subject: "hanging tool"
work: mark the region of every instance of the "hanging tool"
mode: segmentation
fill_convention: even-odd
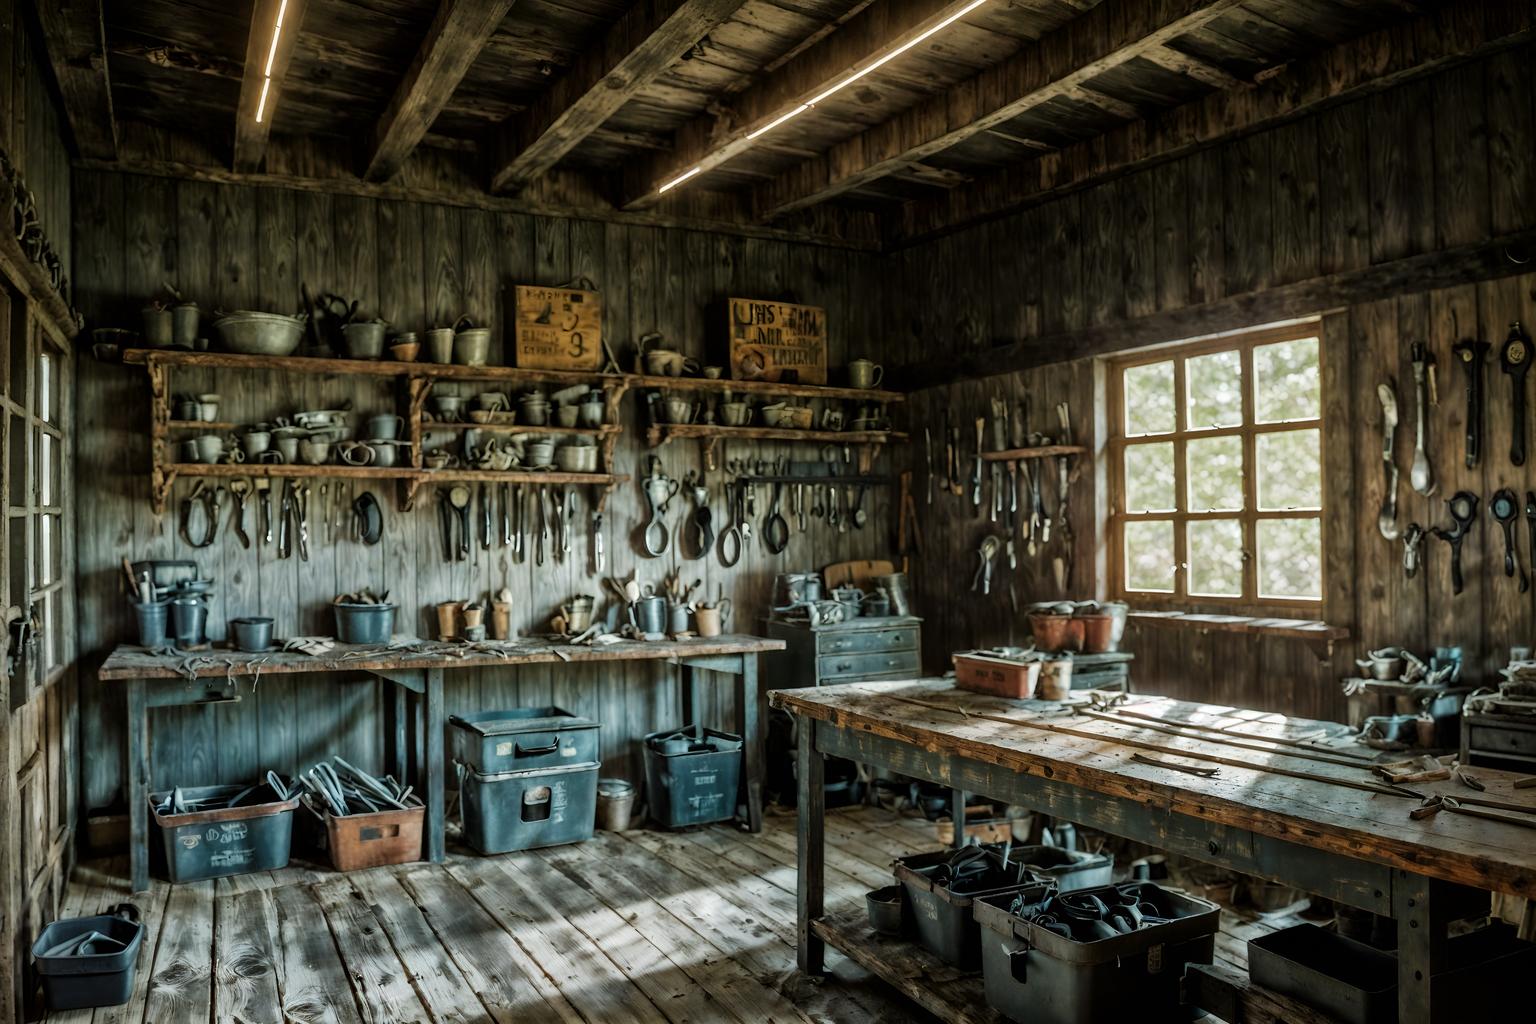
[[[901,561],[903,572],[909,572],[909,537],[920,553],[923,549],[923,541],[920,523],[917,517],[915,502],[911,492],[912,474],[909,470],[900,474],[900,489],[897,548]]]
[[[234,506],[233,529],[243,548],[247,549],[251,548],[251,541],[245,527],[246,507],[246,499],[251,490],[251,483],[249,479],[243,477],[232,479],[227,490],[234,497]]]
[[[295,528],[299,556],[301,561],[308,561],[309,553],[309,501],[311,490],[310,485],[306,483],[298,486],[295,490],[296,499],[293,504],[292,509],[297,518]]]
[[[1424,343],[1415,341],[1410,347],[1415,385],[1416,415],[1416,433],[1414,457],[1410,472],[1410,482],[1415,491],[1425,496],[1432,496],[1437,488],[1432,468],[1427,453],[1428,433],[1427,405],[1433,388],[1431,383],[1435,360]]]
[[[1007,404],[1001,397],[995,397],[990,400],[991,418],[991,451],[998,452],[1006,450],[1009,425],[1009,417]],[[997,461],[992,461],[990,467],[992,494],[990,521],[996,523],[1005,506],[1002,491],[1003,465]]]
[[[949,448],[952,460],[950,476],[950,492],[957,497],[963,497],[964,491],[962,463],[962,445],[961,440],[962,428],[957,424],[950,426],[950,443]]]
[[[1507,487],[1499,490],[1492,496],[1489,508],[1491,516],[1501,526],[1505,545],[1504,570],[1506,577],[1514,577],[1517,569],[1517,556],[1514,523],[1520,511],[1515,492]],[[1519,565],[1519,592],[1524,593],[1529,590],[1530,580],[1523,565]]]
[[[1515,321],[1500,351],[1501,370],[1511,378],[1512,391],[1511,440],[1510,458],[1513,465],[1524,466],[1526,450],[1526,379],[1531,361],[1530,339],[1519,322]]]
[[[481,481],[478,486],[477,502],[480,521],[480,549],[487,551],[492,547],[492,513],[490,499],[490,490],[487,482]]]
[[[272,544],[274,539],[273,534],[273,526],[272,509],[270,496],[271,480],[265,477],[257,477],[254,486],[259,499],[260,519],[259,528],[263,536],[263,544]]]
[[[1425,531],[1418,523],[1414,522],[1409,525],[1403,536],[1405,546],[1403,563],[1406,577],[1413,578],[1416,574],[1420,559],[1421,546]]]
[[[990,535],[983,539],[978,549],[979,565],[974,575],[971,589],[986,594],[990,594],[994,562],[1002,546],[1002,540],[996,536]]]
[[[720,535],[718,552],[721,565],[727,568],[733,567],[739,561],[750,535],[750,526],[745,519],[743,504],[744,485],[740,476],[727,484],[727,502],[731,509],[731,525]]]
[[[535,564],[540,567],[544,566],[546,551],[550,544],[551,535],[550,522],[551,513],[548,504],[548,486],[540,485],[537,490],[538,522],[539,531],[535,551]]]
[[[867,514],[863,506],[867,488],[865,484],[859,484],[852,506],[852,523],[855,528],[861,529],[867,524]]]
[[[510,488],[508,483],[501,481],[498,485],[498,493],[500,513],[501,547],[510,547],[512,543],[512,532],[510,502]]]
[[[449,489],[448,498],[457,519],[457,543],[454,549],[454,560],[459,561],[467,559],[471,548],[469,510],[471,499],[470,489],[467,485],[459,484]]]
[[[1396,523],[1397,509],[1398,470],[1394,460],[1395,434],[1399,419],[1398,408],[1394,381],[1378,384],[1377,393],[1382,409],[1382,421],[1383,441],[1382,454],[1385,476],[1385,490],[1378,518],[1378,529],[1387,540],[1394,540],[1398,538],[1400,531]]]
[[[219,525],[220,509],[224,487],[208,487],[205,481],[199,480],[189,494],[180,503],[180,533],[184,542],[195,548],[209,547],[216,537]],[[190,528],[194,509],[200,507],[203,512],[203,531],[200,539],[194,539]]]
[[[440,536],[444,562],[453,562],[455,547],[453,537],[453,525],[455,517],[453,510],[448,488],[439,488],[438,499],[438,505]]]
[[[680,483],[666,476],[662,470],[659,458],[652,454],[649,458],[649,472],[643,483],[643,488],[650,511],[650,515],[643,532],[643,540],[646,553],[652,557],[657,557],[666,551],[670,538],[670,532],[664,518],[671,499],[678,491]]]
[[[564,489],[563,506],[561,517],[561,543],[562,561],[572,553],[573,547],[570,525],[575,513],[575,487],[568,487]]]
[[[1014,405],[1011,411],[1009,434],[1009,448],[1014,449],[1020,449],[1026,447],[1028,443],[1028,431],[1027,427],[1030,401],[1027,393]]]
[[[931,431],[929,427],[925,425],[924,430],[924,442],[926,473],[926,504],[931,506],[933,501],[934,485],[934,473]]]
[[[1479,499],[1477,495],[1467,491],[1460,491],[1446,501],[1453,524],[1451,528],[1434,527],[1433,531],[1436,536],[1450,544],[1453,593],[1459,595],[1464,587],[1461,557],[1461,545],[1478,513]]]
[[[1466,404],[1465,464],[1467,468],[1474,468],[1479,461],[1482,441],[1484,397],[1484,366],[1491,346],[1487,342],[1464,339],[1453,347],[1452,352],[1462,364],[1466,374]]]
[[[955,459],[954,449],[950,431],[950,412],[947,406],[943,412],[943,424],[940,440],[944,449],[944,475],[942,489],[947,494],[950,490],[952,479],[952,470]]]
[[[518,483],[512,490],[512,509],[513,531],[512,553],[514,561],[520,564],[525,562],[527,550],[526,538],[527,510],[527,493],[524,485]]]
[[[975,446],[974,465],[971,481],[971,495],[976,517],[980,517],[981,513],[983,468],[983,439],[985,428],[985,417],[978,417],[975,421]]]
[[[684,556],[692,561],[704,557],[713,549],[714,533],[712,522],[712,514],[709,508],[709,490],[704,473],[690,470],[685,474],[683,485],[689,492],[694,504],[694,510],[685,527],[685,536],[690,536],[691,553],[685,551]]]
[[[806,532],[808,526],[806,514],[806,508],[803,484],[795,483],[793,492],[792,509],[797,521],[797,528],[802,533]]]
[[[592,508],[590,520],[592,561],[595,575],[602,576],[606,567],[605,540],[603,533],[603,514],[602,510],[603,492],[596,492],[591,496]]]
[[[330,514],[330,507],[327,503],[328,489],[328,482],[322,482],[319,489],[321,504],[326,532],[327,543],[335,543],[335,524]],[[341,482],[337,481],[337,491],[339,497],[341,489]]]
[[[293,517],[292,507],[295,501],[293,490],[294,485],[292,479],[284,480],[278,511],[278,556],[285,559],[291,556],[293,548]]]
[[[773,489],[769,510],[763,532],[764,542],[769,553],[779,555],[787,548],[789,532],[788,524],[780,509],[783,486],[782,482],[775,482]]]
[[[1536,574],[1536,492],[1528,490],[1525,495],[1524,512],[1528,528],[1529,557],[1532,574]]]
[[[551,557],[553,561],[558,562],[563,561],[564,549],[564,530],[562,521],[564,517],[565,505],[564,493],[561,488],[555,487],[550,490],[550,501],[549,505],[550,519]]]
[[[1071,586],[1074,556],[1074,536],[1068,514],[1068,500],[1071,472],[1071,455],[1056,455],[1058,475],[1058,504],[1057,513],[1058,533],[1063,543],[1063,555],[1055,561],[1056,582],[1059,590],[1065,592]],[[1072,438],[1069,403],[1062,402],[1057,404],[1057,413],[1061,429],[1060,444],[1070,446]]]

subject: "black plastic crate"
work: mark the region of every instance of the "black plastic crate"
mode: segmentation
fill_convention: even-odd
[[[1024,863],[1042,881],[1053,881],[1062,892],[1108,885],[1112,882],[1114,860],[1112,854],[1070,850],[1056,846],[1014,846],[1010,852],[1010,860]]]
[[[157,809],[171,796],[170,791],[149,794],[149,809],[160,836],[168,879],[175,884],[285,867],[290,857],[293,815],[299,798],[282,799],[264,783],[254,789],[268,797],[267,801],[179,814],[163,813]],[[231,799],[254,787],[241,785],[182,788],[183,797],[194,801]]]
[[[134,987],[135,967],[142,940],[143,929],[137,908],[130,904],[120,904],[106,915],[58,920],[47,926],[32,945],[32,956],[43,986],[46,1003],[50,1010],[64,1010],[121,1005],[129,1001]],[[110,951],[62,953],[51,952],[92,933],[97,932],[108,941],[97,943],[97,948],[110,945]]]
[[[492,774],[464,771],[459,782],[464,840],[479,853],[496,854],[590,840],[594,830],[599,769],[597,761],[583,764]]]
[[[710,729],[699,731],[690,726],[678,730],[665,730],[644,737],[647,795],[651,818],[664,828],[679,828],[730,819],[735,816],[742,758],[742,740],[739,736]],[[682,748],[672,752],[665,750],[669,746]]]
[[[1012,914],[1013,893],[980,897],[973,907],[980,928],[985,996],[989,1006],[1013,1020],[1033,1024],[1159,1024],[1188,1020],[1187,1009],[1180,1005],[1180,983],[1186,963],[1211,963],[1219,920],[1218,905],[1143,882],[1080,890],[1065,895],[1077,903],[1092,897],[1111,907],[1126,895],[1151,906],[1164,921],[1121,934],[1084,941],[1058,933],[1045,923]]]
[[[1043,897],[1046,889],[1024,865],[1011,860],[1005,869],[1002,860],[1002,843],[903,857],[894,866],[895,880],[904,887],[915,937],[925,948],[947,962],[968,971],[980,970],[980,933],[972,912],[973,901],[985,895],[1038,890]],[[963,866],[974,863],[981,864],[981,870]],[[956,863],[964,874],[956,876]]]
[[[487,711],[449,717],[453,758],[479,773],[492,774],[599,761],[599,723],[552,706]]]
[[[1249,975],[1254,983],[1319,1009],[1343,1024],[1394,1024],[1397,1018],[1397,961],[1394,955],[1336,933],[1306,923],[1273,932],[1248,942]]]

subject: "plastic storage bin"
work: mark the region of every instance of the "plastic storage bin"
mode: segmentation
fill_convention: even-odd
[[[464,839],[474,850],[487,855],[579,842],[591,838],[594,830],[600,763],[595,762],[492,774],[464,771],[459,784]]]
[[[1043,898],[1046,890],[1027,869],[1010,859],[1008,868],[1003,868],[1000,844],[964,848],[960,851],[942,851],[900,858],[893,867],[896,881],[904,887],[917,940],[924,947],[948,963],[972,971],[980,968],[980,934],[972,912],[973,901],[987,894],[1013,894],[1025,889],[1038,890]],[[980,861],[982,870],[962,866]],[[956,877],[956,865],[966,873]]]
[[[452,757],[475,772],[491,774],[561,766],[599,761],[599,723],[552,706],[485,711],[470,715],[450,717]]]
[[[1248,941],[1249,974],[1255,984],[1292,997],[1327,1014],[1343,1024],[1393,1024],[1397,1018],[1397,961],[1393,954],[1310,924],[1300,924]]]
[[[120,1005],[129,1001],[133,990],[136,962],[142,940],[143,929],[137,908],[130,904],[120,904],[104,915],[58,920],[47,926],[33,944],[32,955],[43,986],[46,1002],[51,1011]],[[93,932],[100,933],[106,941],[96,943],[96,948],[110,947],[110,951],[62,953],[51,952]]]
[[[316,811],[324,826],[323,843],[333,866],[340,871],[358,870],[382,865],[414,862],[421,858],[424,806],[413,797],[406,802],[414,805],[405,810],[393,810],[337,817],[326,811]],[[306,806],[314,807],[305,797]]]
[[[1220,910],[1214,903],[1166,890],[1147,882],[1071,892],[1075,900],[1095,896],[1111,906],[1125,891],[1154,906],[1166,922],[1091,941],[1079,941],[1009,912],[1013,893],[978,898],[973,910],[980,927],[985,997],[989,1006],[1011,1019],[1030,1024],[1160,1024],[1188,1020],[1187,1009],[1180,1006],[1180,982],[1186,963],[1211,963]]]
[[[1060,892],[1109,885],[1112,881],[1114,859],[1111,854],[1096,854],[1053,846],[1014,846],[1011,852],[1011,861],[1024,863],[1039,880],[1054,882]]]
[[[169,791],[149,795],[150,812],[160,836],[168,878],[173,884],[286,867],[290,856],[294,812],[298,806],[298,797],[280,801],[265,783],[259,787],[269,798],[266,802],[177,814],[163,813],[155,809],[170,797]],[[182,788],[183,795],[190,800],[231,799],[251,788],[246,785]]]
[[[730,819],[735,816],[740,774],[742,740],[739,736],[708,729],[699,734],[690,726],[680,730],[666,730],[648,735],[645,739],[646,784],[651,817],[664,828],[678,828]]]

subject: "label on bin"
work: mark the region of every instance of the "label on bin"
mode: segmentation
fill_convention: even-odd
[[[1160,974],[1164,967],[1164,944],[1158,943],[1150,947],[1147,952],[1147,974]]]

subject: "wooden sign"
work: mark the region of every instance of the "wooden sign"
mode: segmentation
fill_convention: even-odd
[[[793,381],[810,384],[825,384],[827,380],[827,348],[826,315],[823,308],[780,302],[729,298],[729,360],[732,379],[778,381]]]
[[[598,292],[559,288],[519,285],[516,289],[516,300],[514,365],[521,368],[567,370],[600,370],[604,360],[601,339],[602,309],[601,296]]]

